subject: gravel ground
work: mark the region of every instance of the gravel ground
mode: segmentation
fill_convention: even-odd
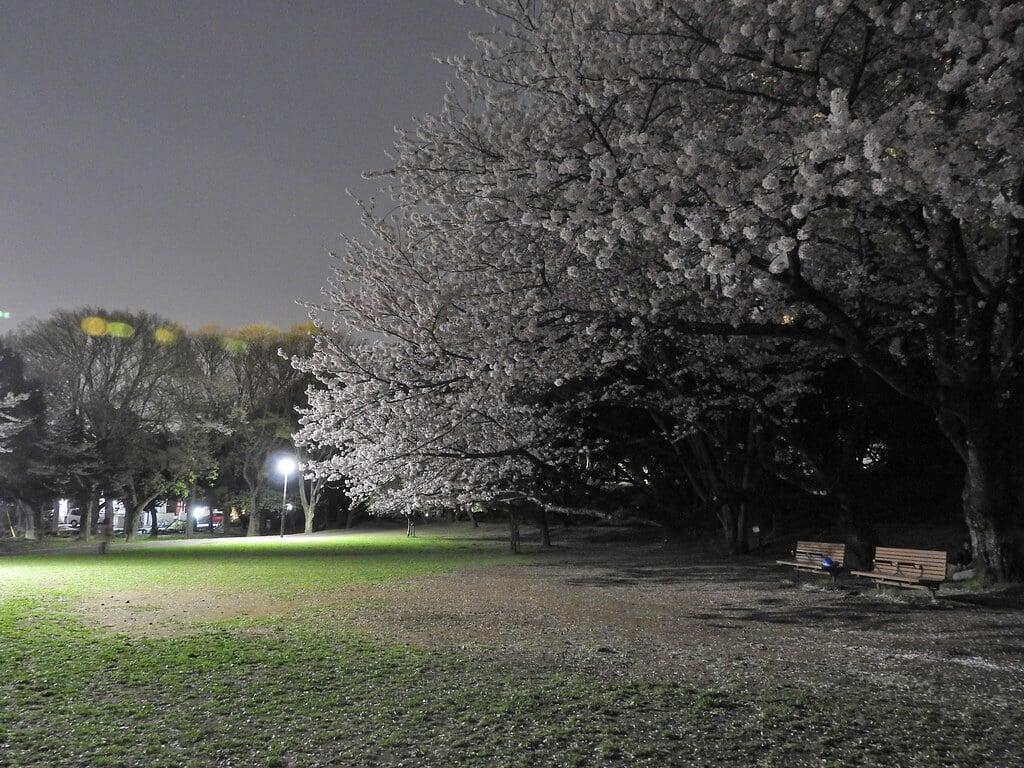
[[[881,679],[927,684],[952,700],[978,688],[991,700],[1020,701],[1024,683],[1024,592],[1017,590],[978,592],[942,590],[936,602],[926,593],[904,590],[877,593],[871,583],[849,578],[833,588],[828,579],[805,575],[796,580],[791,571],[763,558],[728,559],[648,541],[627,543],[578,531],[556,532],[554,548],[545,550],[525,539],[527,555],[510,557],[506,565],[390,584],[365,586],[317,596],[318,614],[390,640],[436,649],[470,649],[535,664],[550,663],[616,678],[657,679],[703,685],[732,685],[761,676],[780,676],[806,687],[835,686],[838,680]],[[126,593],[110,597],[101,620],[108,628],[161,635],[190,622],[294,612],[309,607],[253,594],[245,601],[220,599],[214,591],[200,599],[168,592],[158,596]],[[503,537],[502,527],[423,526],[422,535]]]
[[[908,590],[878,594],[871,583],[852,578],[833,588],[828,579],[805,575],[796,581],[791,571],[759,558],[729,560],[648,544],[601,543],[579,539],[522,563],[476,573],[430,578],[365,596],[362,606],[345,614],[347,620],[371,632],[429,647],[472,647],[590,667],[599,674],[725,686],[761,675],[783,676],[808,687],[832,686],[840,677],[923,680],[948,689],[952,698],[978,686],[989,697],[1020,701],[1024,686],[1024,595],[1020,591],[974,592],[943,590],[936,602],[927,594]]]

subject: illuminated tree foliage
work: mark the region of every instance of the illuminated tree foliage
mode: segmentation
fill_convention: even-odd
[[[0,452],[9,452],[8,441],[25,428],[26,423],[15,415],[16,407],[28,397],[23,393],[16,394],[8,391],[0,400]]]
[[[1022,360],[1022,278],[1024,5],[1006,0],[880,2],[873,0],[579,0],[571,2],[481,0],[501,21],[473,58],[457,62],[460,78],[438,115],[426,116],[398,142],[390,176],[401,211],[383,220],[368,213],[369,238],[346,248],[328,288],[328,307],[358,342],[328,332],[307,366],[326,386],[312,398],[301,439],[337,449],[329,469],[350,476],[360,497],[400,487],[403,503],[418,504],[432,494],[498,492],[516,485],[538,465],[564,463],[573,438],[554,410],[520,408],[517,392],[550,390],[615,367],[643,368],[654,336],[749,340],[746,372],[731,359],[714,373],[719,378],[773,369],[763,386],[781,405],[802,385],[797,372],[810,370],[823,356],[845,357],[927,407],[965,464],[964,516],[981,563],[998,579],[1019,574],[1024,477]],[[700,375],[695,363],[680,357],[676,369]]]
[[[32,483],[28,473],[30,456],[34,453],[41,422],[41,398],[31,391],[31,385],[25,380],[22,362],[19,356],[4,345],[0,343],[0,394],[0,410],[0,498],[14,503],[20,527],[24,530],[26,538],[34,538],[40,518],[33,512],[36,507]]]

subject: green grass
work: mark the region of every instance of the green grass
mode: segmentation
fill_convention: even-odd
[[[53,556],[7,557],[0,561],[0,588],[7,593],[58,593],[66,596],[113,589],[212,588],[302,596],[344,585],[398,580],[420,574],[450,571],[469,563],[484,564],[500,558],[500,547],[493,543],[461,539],[419,538],[383,534],[323,539],[236,538],[207,540],[192,546],[182,541],[155,548],[138,545],[113,545],[107,555],[99,557],[96,549]]]
[[[795,688],[782,676],[742,688],[703,690],[674,682],[600,679],[579,668],[495,648],[426,649],[377,640],[316,609],[317,598],[343,586],[389,583],[431,572],[471,579],[473,569],[510,561],[500,542],[364,536],[320,542],[232,541],[160,548],[116,547],[106,556],[13,557],[0,560],[0,766],[210,767],[419,766],[592,766],[745,765],[948,766],[999,765],[1018,740],[1015,726],[969,708],[937,712],[920,706],[913,692],[864,688],[847,697]],[[301,607],[268,618],[185,624],[175,636],[112,633],[91,626],[88,608],[98,597],[120,589],[202,589],[210,585],[239,598],[250,592],[294,599]]]

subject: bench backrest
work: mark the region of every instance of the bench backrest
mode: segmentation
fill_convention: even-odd
[[[830,559],[835,567],[843,566],[845,559],[845,544],[839,543],[802,541],[798,541],[794,552],[796,562],[805,563],[812,565],[820,566],[824,558]]]
[[[943,551],[877,547],[875,553],[874,570],[883,574],[917,579],[923,581],[940,582],[946,579],[946,569],[947,553]]]

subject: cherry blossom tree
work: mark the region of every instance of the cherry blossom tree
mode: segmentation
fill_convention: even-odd
[[[42,400],[32,383],[26,379],[20,357],[0,341],[0,393],[7,392],[0,396],[0,493],[8,500],[13,500],[17,512],[18,526],[26,539],[34,539],[41,525],[42,501],[38,492],[39,485],[29,472],[34,460],[38,458],[38,444],[43,418]]]
[[[469,340],[451,338],[452,328],[429,322],[416,307],[411,314],[418,325],[403,322],[398,306],[390,306],[386,279],[376,286],[382,306],[361,331],[372,333],[378,338],[354,339],[350,333],[324,333],[316,338],[317,354],[296,364],[321,378],[321,387],[311,388],[297,441],[314,456],[327,447],[327,459],[305,463],[307,474],[346,482],[348,495],[357,503],[369,503],[376,514],[406,516],[418,511],[477,503],[505,503],[523,498],[538,468],[555,459],[563,444],[543,432],[556,426],[528,405],[516,402],[488,361],[473,357]],[[360,301],[367,301],[371,291],[364,283]]]
[[[31,419],[24,414],[21,405],[31,397],[26,390],[29,384],[25,381],[21,360],[2,344],[0,344],[0,453],[7,453],[11,452],[10,441],[27,427]]]
[[[26,422],[15,415],[16,408],[22,402],[28,398],[28,394],[8,392],[0,400],[0,452],[9,452],[8,441],[25,428]]]
[[[1021,220],[1024,216],[1023,4],[1006,0],[881,2],[877,0],[615,0],[551,1],[479,0],[501,20],[496,32],[480,39],[477,57],[456,62],[460,77],[438,115],[425,117],[399,140],[390,174],[402,213],[390,223],[377,221],[367,243],[350,245],[328,290],[329,304],[357,332],[378,335],[354,354],[325,341],[310,363],[327,390],[306,416],[306,437],[344,447],[338,460],[369,491],[375,466],[390,478],[402,463],[467,459],[498,472],[522,472],[532,459],[560,461],[544,453],[559,423],[553,414],[516,412],[516,393],[637,364],[654,333],[683,337],[775,339],[769,349],[792,370],[807,369],[822,355],[845,357],[928,408],[965,464],[963,512],[980,565],[997,579],[1020,576],[1024,451],[1016,437],[1024,423]],[[784,401],[789,383],[779,377],[776,396]]]

